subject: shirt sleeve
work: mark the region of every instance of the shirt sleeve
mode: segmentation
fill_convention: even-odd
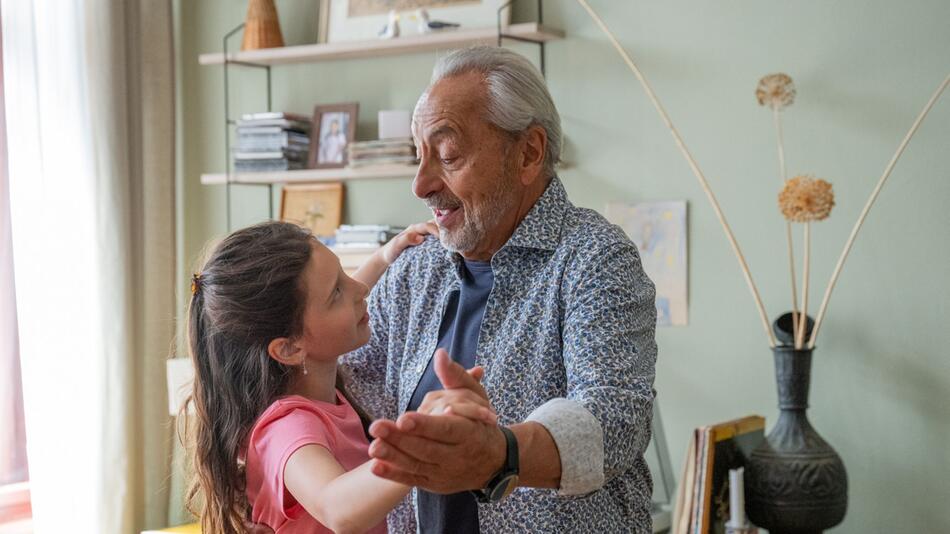
[[[556,443],[561,458],[562,470],[560,493],[564,495],[579,495],[599,489],[606,481],[632,468],[645,451],[650,439],[656,354],[655,331],[656,318],[654,285],[643,270],[635,246],[630,242],[616,244],[611,250],[585,256],[567,279],[564,294],[563,356],[567,377],[567,397],[550,401],[533,412],[530,418],[544,425]]]
[[[554,398],[534,410],[526,420],[540,423],[551,435],[557,447],[561,463],[561,476],[559,494],[567,496],[585,494],[595,490],[604,484],[604,442],[601,424],[581,403],[564,398]]]
[[[294,452],[306,445],[319,445],[331,450],[331,439],[326,421],[314,412],[298,408],[293,409],[270,422],[256,433],[254,445],[259,459],[261,472],[263,476],[263,485],[268,488],[267,492],[275,498],[281,511],[287,519],[296,519],[303,510],[284,486],[284,471],[288,460]]]

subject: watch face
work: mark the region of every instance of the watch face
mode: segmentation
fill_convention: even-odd
[[[508,496],[518,485],[519,479],[518,475],[513,474],[504,478],[496,485],[492,489],[490,497],[491,501],[497,502]]]

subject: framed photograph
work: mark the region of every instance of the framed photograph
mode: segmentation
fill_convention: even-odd
[[[291,185],[285,185],[282,190],[281,198],[280,217],[281,221],[294,223],[309,229],[317,236],[324,237],[333,236],[342,221],[344,188],[341,182]]]
[[[338,168],[346,166],[348,158],[346,148],[354,140],[358,113],[358,103],[348,103],[325,105],[317,105],[314,110],[312,122],[311,139],[308,164],[309,168]]]
[[[393,10],[400,14],[400,36],[418,35],[422,32],[422,21],[415,15],[418,9],[425,9],[432,21],[439,21],[459,23],[462,29],[493,27],[497,24],[498,10],[507,4],[509,0],[329,0],[328,16],[326,20],[327,32],[327,42],[334,42],[377,39],[381,30],[387,25],[389,12]],[[502,23],[505,27],[509,24],[511,7],[502,10]]]

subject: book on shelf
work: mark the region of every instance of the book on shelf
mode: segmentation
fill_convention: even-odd
[[[690,440],[675,503],[672,530],[673,534],[705,534],[725,532],[725,524],[729,519],[729,470],[745,466],[752,451],[764,438],[764,417],[752,415],[743,418],[698,428],[694,430]]]
[[[248,151],[255,150],[277,150],[285,148],[297,148],[305,151],[309,149],[310,139],[308,135],[301,133],[275,127],[274,131],[258,132],[263,129],[253,128],[248,131],[243,131],[239,128],[236,139],[236,144],[239,149]]]
[[[246,114],[236,121],[237,128],[240,133],[242,129],[246,132],[249,128],[272,127],[277,127],[287,130],[303,133],[309,133],[311,129],[311,122],[310,118],[297,114],[285,112],[264,112]]]
[[[234,163],[234,170],[241,173],[248,172],[285,171],[292,170],[299,170],[305,167],[304,162],[285,158],[268,159],[236,160]]]
[[[393,156],[415,156],[416,152],[414,147],[408,146],[398,147],[364,148],[348,148],[347,152],[350,159],[366,157]]]
[[[254,113],[250,113],[242,114],[241,120],[250,121],[256,121],[280,119],[294,120],[300,122],[311,122],[310,117],[300,114],[289,112],[256,112]]]
[[[303,162],[306,160],[307,152],[293,149],[286,149],[269,152],[270,151],[246,151],[242,150],[233,152],[234,160],[274,160],[281,159],[296,160]]]
[[[236,130],[238,138],[246,138],[275,137],[284,136],[302,141],[309,141],[309,135],[295,130],[289,130],[280,126],[238,126]]]
[[[409,166],[418,163],[418,159],[414,156],[404,156],[388,157],[370,158],[350,160],[347,165],[349,168],[359,168],[383,165],[388,165],[392,164],[399,165],[405,165]]]
[[[410,137],[404,137],[400,138],[383,139],[360,141],[355,141],[350,144],[350,147],[354,149],[364,149],[383,148],[400,147],[409,145],[414,147],[414,140]]]
[[[341,225],[336,232],[335,237],[335,242],[337,246],[358,246],[362,244],[366,244],[375,245],[384,244],[401,232],[404,228],[390,226],[388,225]]]

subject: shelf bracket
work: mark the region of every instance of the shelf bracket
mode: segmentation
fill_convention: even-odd
[[[502,30],[502,14],[506,9],[510,9],[515,0],[510,0],[497,9],[496,21],[497,47],[503,46],[503,40],[508,39],[516,41],[537,44],[539,47],[539,69],[543,77],[546,77],[545,50],[545,42],[533,39],[507,34]],[[543,15],[542,0],[536,0],[537,12],[537,24],[543,24]]]

